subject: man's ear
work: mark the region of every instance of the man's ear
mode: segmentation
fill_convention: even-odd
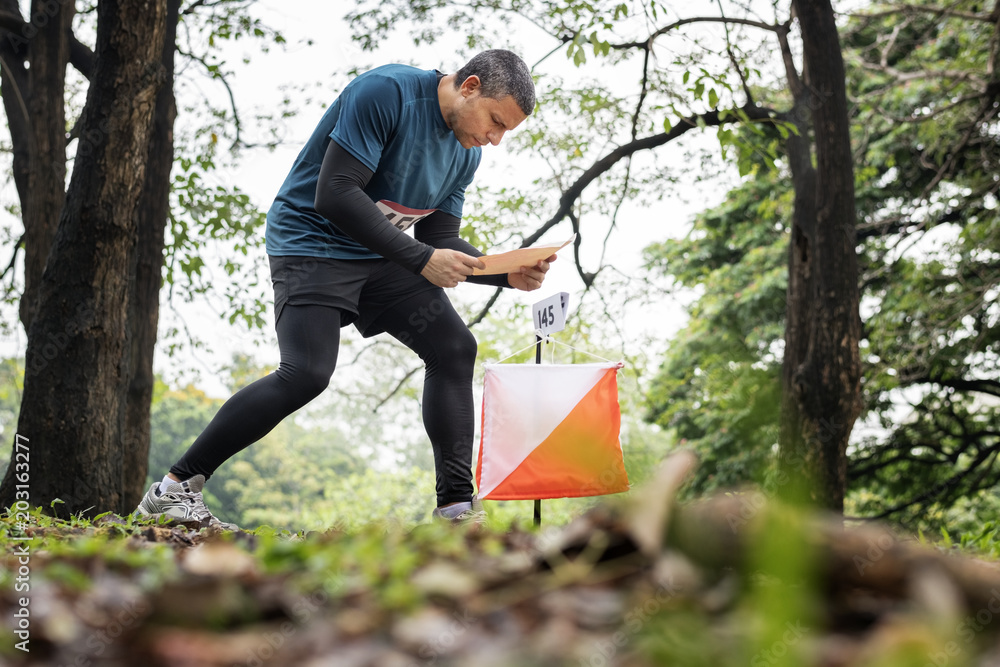
[[[468,97],[477,91],[481,86],[481,82],[478,76],[474,75],[470,75],[460,86],[460,91],[463,96]]]

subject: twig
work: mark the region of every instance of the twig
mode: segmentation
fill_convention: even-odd
[[[16,242],[13,247],[13,253],[10,262],[0,275],[0,280],[6,277],[7,273],[13,271],[16,262],[16,258],[18,251],[23,245],[24,239],[26,234],[22,234],[20,238]]]
[[[412,368],[408,371],[404,375],[390,392],[380,400],[372,410],[373,413],[375,413],[396,394],[397,394],[411,377],[423,367],[421,366]]]
[[[869,13],[865,12],[847,13],[846,16],[859,19],[869,19],[882,18],[903,13],[922,13],[987,22],[994,22],[990,14],[980,14],[933,6],[924,6],[905,3],[903,4],[890,5],[890,9]]]

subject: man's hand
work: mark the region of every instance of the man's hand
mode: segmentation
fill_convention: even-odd
[[[485,265],[480,259],[456,250],[438,248],[434,251],[430,259],[421,271],[421,275],[433,284],[440,287],[449,288],[457,286],[459,282],[465,281],[473,272],[474,268],[485,269]]]
[[[556,260],[556,255],[553,255],[544,260],[539,260],[537,264],[533,266],[522,266],[518,272],[513,272],[508,274],[508,282],[512,287],[522,291],[532,291],[540,288],[544,280],[545,275],[550,267],[550,263]]]

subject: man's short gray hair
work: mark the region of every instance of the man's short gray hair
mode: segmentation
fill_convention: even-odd
[[[481,52],[476,55],[456,73],[455,82],[456,89],[471,76],[477,76],[481,83],[481,94],[485,97],[499,100],[509,95],[513,97],[524,115],[531,115],[535,105],[535,92],[534,85],[529,69],[523,60],[511,51],[500,49],[494,49]]]

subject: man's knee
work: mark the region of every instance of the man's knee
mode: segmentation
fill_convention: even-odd
[[[322,393],[329,385],[333,369],[319,364],[300,367],[290,367],[286,365],[279,366],[277,374],[286,383],[286,387],[303,402],[308,402]]]
[[[449,362],[465,366],[470,366],[474,365],[478,351],[478,343],[471,331],[467,327],[462,327],[439,343],[439,353],[443,359]]]
[[[329,385],[333,372],[333,368],[313,367],[308,367],[298,374],[297,380],[302,388],[303,393],[308,394],[310,399],[314,398],[322,393]]]

